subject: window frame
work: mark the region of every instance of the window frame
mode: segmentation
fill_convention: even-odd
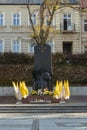
[[[70,13],[65,13],[63,14],[63,30],[68,31],[72,30],[72,15]],[[66,22],[66,25],[65,24],[64,22]],[[69,18],[69,15],[70,15],[70,18]],[[64,15],[66,15],[66,17]],[[67,26],[66,25],[67,25]],[[65,27],[66,26],[66,27]]]
[[[28,52],[32,54],[34,53],[34,46],[33,42],[34,42],[31,38],[29,45],[29,47]]]
[[[0,53],[4,53],[4,41],[2,40],[0,40],[0,43],[2,43],[2,52],[0,49]],[[0,47],[1,49],[1,45]]]
[[[14,13],[12,14],[12,26],[21,26],[21,13]],[[14,18],[14,15],[16,15],[16,17]],[[15,19],[16,23],[14,22]],[[17,15],[19,15],[19,17]],[[19,21],[19,22],[18,22]],[[15,24],[14,23],[15,23]],[[19,23],[19,24],[18,24]]]
[[[35,13],[34,12],[31,16],[32,21],[34,25],[37,25],[37,20],[36,22],[37,14]],[[36,17],[33,17],[34,16]],[[34,21],[33,22],[33,20],[34,20]]]
[[[55,49],[54,46],[55,42],[53,40],[51,41],[51,40],[46,43],[51,47],[51,52],[54,53],[55,53]]]
[[[84,53],[87,53],[87,44],[84,44]]]
[[[83,22],[83,28],[84,32],[87,32],[85,29],[86,29],[87,29],[87,27],[85,28],[85,24],[87,26],[87,19],[84,19]],[[86,22],[85,23],[85,21],[86,21]]]
[[[17,40],[13,40],[12,43],[12,52],[15,53],[20,53],[21,51],[21,41]],[[16,48],[15,46],[16,50],[14,48],[14,44],[18,44],[20,45],[16,45]]]
[[[5,14],[4,13],[0,13],[0,15],[4,15],[2,16],[4,17],[0,18],[0,21],[3,20],[3,23],[2,21],[3,24],[0,24],[0,26],[4,26],[5,24]],[[1,23],[2,22],[0,22],[0,23]]]

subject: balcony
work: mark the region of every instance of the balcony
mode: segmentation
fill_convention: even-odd
[[[75,24],[67,25],[60,24],[60,32],[63,33],[76,33]]]

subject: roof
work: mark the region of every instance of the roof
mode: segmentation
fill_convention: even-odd
[[[43,2],[44,0],[0,0],[0,4],[7,4],[5,5],[9,4],[7,5],[12,4],[14,5],[15,3],[16,5],[21,4],[28,4],[29,2],[30,1],[30,4],[39,4]],[[74,4],[75,4],[79,1],[77,0],[69,0],[69,3]]]
[[[87,8],[87,0],[80,0],[80,7],[83,8]]]
[[[9,4],[7,5],[12,4],[14,5],[15,3],[16,5],[21,4],[28,4],[30,1],[30,4],[40,4],[42,0],[0,0],[0,4],[7,4],[5,5]]]

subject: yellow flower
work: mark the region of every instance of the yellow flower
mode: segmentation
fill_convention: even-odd
[[[33,90],[32,90],[31,94],[33,95],[37,95],[37,91]]]

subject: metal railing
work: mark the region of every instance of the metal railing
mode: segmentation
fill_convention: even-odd
[[[74,33],[76,32],[75,24],[73,22],[71,25],[67,25],[67,26],[63,24],[60,24],[60,29],[61,33],[71,33],[69,32]]]

